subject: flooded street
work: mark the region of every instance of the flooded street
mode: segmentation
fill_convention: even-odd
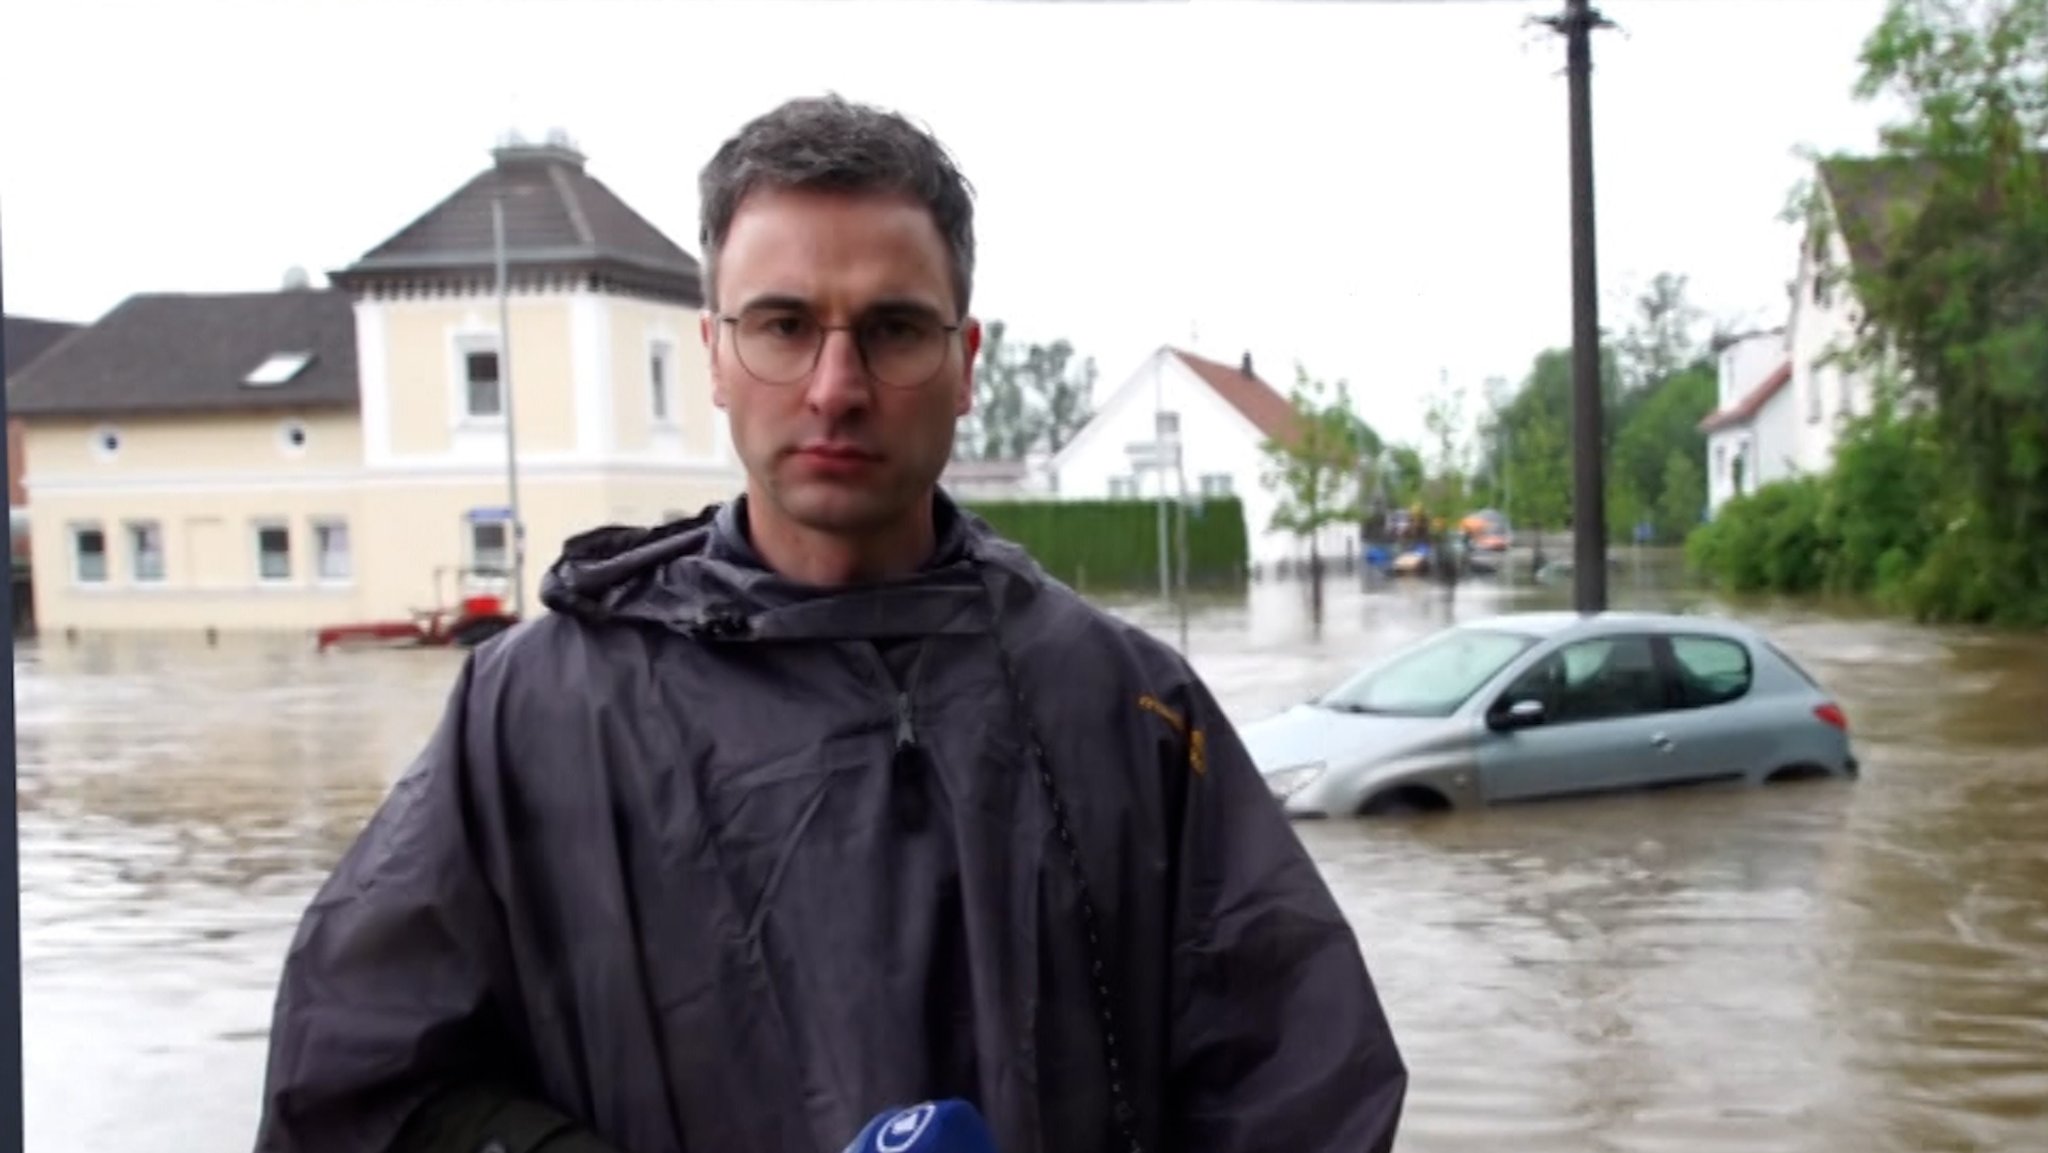
[[[1415,1074],[1403,1152],[2046,1150],[2048,1136],[2048,640],[1940,632],[1803,610],[1745,610],[1835,691],[1848,710],[1865,768],[1861,782],[1691,792],[1536,806],[1409,824],[1334,821],[1300,826],[1356,926]],[[193,1153],[250,1147],[270,1001],[285,943],[310,891],[426,735],[460,658],[453,653],[389,652],[318,657],[295,643],[119,642],[26,645],[19,666],[29,1148],[36,1153],[99,1153],[138,1140]],[[1458,616],[1564,604],[1563,589],[1517,594],[1467,585],[1448,609],[1437,591],[1410,586],[1366,595],[1336,579],[1319,630],[1304,618],[1299,586],[1262,586],[1246,605],[1201,613],[1191,627],[1193,658],[1237,720],[1266,714],[1326,686],[1365,658]],[[1624,569],[1612,582],[1616,607],[1694,607]],[[1131,613],[1171,641],[1175,623],[1140,606]]]

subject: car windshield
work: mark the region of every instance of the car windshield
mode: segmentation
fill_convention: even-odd
[[[1320,707],[1347,712],[1430,717],[1448,716],[1466,702],[1477,690],[1536,642],[1534,637],[1510,632],[1475,629],[1452,629],[1365,670],[1318,698],[1315,703]]]

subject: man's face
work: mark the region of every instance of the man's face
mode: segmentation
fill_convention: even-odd
[[[729,412],[733,438],[760,512],[816,532],[852,538],[887,532],[923,510],[951,453],[956,422],[971,406],[973,360],[980,346],[980,326],[957,316],[947,247],[926,209],[908,198],[765,189],[748,195],[737,212],[716,263],[718,312],[703,317],[716,403]]]

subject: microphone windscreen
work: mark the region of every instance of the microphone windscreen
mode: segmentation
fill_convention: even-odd
[[[843,1153],[996,1153],[993,1136],[978,1110],[966,1100],[946,1099],[885,1110],[870,1121]]]

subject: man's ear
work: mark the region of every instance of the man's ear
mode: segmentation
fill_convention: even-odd
[[[727,396],[723,383],[717,354],[718,350],[719,321],[711,310],[700,310],[700,336],[704,346],[712,389],[712,398],[715,406],[722,409],[727,408]]]
[[[977,318],[969,317],[963,321],[960,333],[963,352],[961,374],[956,383],[956,416],[966,416],[973,408],[975,371],[983,339],[982,326]]]

